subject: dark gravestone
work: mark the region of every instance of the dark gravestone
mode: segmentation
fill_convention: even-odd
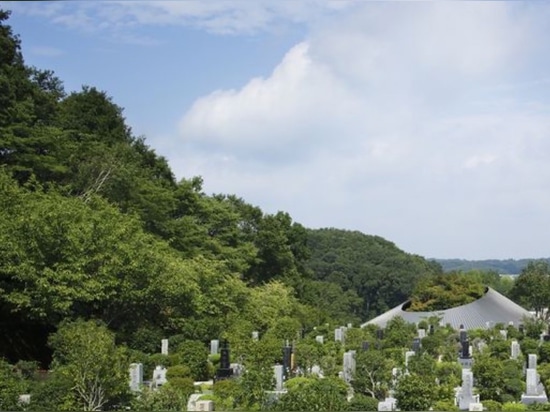
[[[382,340],[384,335],[384,331],[382,329],[378,329],[376,332],[376,336],[378,340]]]
[[[283,372],[285,379],[285,380],[289,378],[292,367],[292,347],[288,345],[287,345],[283,347]]]
[[[433,334],[435,330],[435,328],[433,324],[431,325],[429,325],[429,334],[432,335],[433,335]]]
[[[221,347],[220,352],[220,366],[216,374],[216,380],[219,380],[231,377],[233,373],[233,369],[230,366],[230,353],[228,341],[224,340]]]
[[[416,353],[418,353],[420,349],[421,345],[421,341],[420,338],[414,338],[413,341],[412,350]]]
[[[369,350],[370,345],[369,342],[365,342],[367,341],[363,342],[362,343],[362,350],[365,351]]]
[[[462,359],[466,359],[470,358],[470,348],[469,341],[466,339],[465,341],[461,341],[461,351],[460,356]]]

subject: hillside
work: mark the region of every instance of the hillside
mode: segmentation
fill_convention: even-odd
[[[527,267],[528,263],[537,260],[544,260],[550,263],[550,258],[546,258],[544,259],[521,259],[517,260],[513,259],[497,260],[499,259],[476,260],[454,259],[430,259],[441,265],[441,266],[445,272],[458,271],[481,270],[490,271],[494,271],[501,274],[520,274],[524,268]]]
[[[392,307],[408,299],[413,290],[415,284],[425,275],[438,273],[442,270],[436,263],[430,262],[419,256],[406,253],[398,248],[393,243],[378,236],[367,235],[357,231],[349,231],[330,228],[331,229],[308,230],[308,244],[311,249],[311,257],[306,263],[308,268],[313,272],[316,279],[337,284],[345,290],[351,290],[358,294],[361,300],[361,305],[359,311],[361,318],[367,319]]]

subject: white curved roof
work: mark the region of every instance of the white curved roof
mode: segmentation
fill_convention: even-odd
[[[491,288],[487,288],[486,292],[482,297],[471,303],[445,310],[429,312],[408,312],[403,309],[409,301],[399,305],[361,325],[363,327],[372,324],[378,325],[379,327],[384,328],[389,320],[396,316],[402,317],[406,322],[415,323],[433,316],[441,317],[441,322],[443,325],[450,324],[453,328],[458,329],[462,326],[466,329],[486,328],[489,322],[493,324],[500,323],[507,324],[512,321],[516,326],[523,322],[525,317],[532,317],[532,314],[503,295]]]

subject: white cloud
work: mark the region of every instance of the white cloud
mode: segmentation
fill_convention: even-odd
[[[314,25],[308,40],[291,49],[269,77],[252,79],[241,90],[219,90],[198,100],[181,119],[182,153],[173,163],[179,175],[202,174],[208,190],[236,193],[270,211],[288,210],[295,219],[311,227],[328,226],[345,227],[382,235],[409,251],[431,256],[496,257],[516,257],[546,254],[550,201],[546,186],[550,173],[545,154],[550,153],[548,101],[521,84],[525,82],[547,84],[547,78],[539,77],[548,70],[548,61],[539,57],[549,53],[542,37],[548,5],[529,7],[517,4],[488,2],[366,3],[351,14]]]
[[[86,1],[60,2],[40,2],[10,3],[10,9],[16,9],[18,13],[25,13],[49,19],[56,24],[72,29],[96,34],[100,33],[104,36],[122,42],[138,43],[147,45],[155,43],[154,39],[142,36],[137,33],[142,27],[175,26],[187,26],[219,34],[252,34],[264,31],[278,31],[282,25],[309,22],[317,20],[328,14],[337,14],[342,10],[352,6],[354,2],[348,1],[327,2],[322,0],[283,1],[265,0],[261,1],[237,0],[206,1],[200,0],[170,1],[145,1],[119,0],[98,2]]]

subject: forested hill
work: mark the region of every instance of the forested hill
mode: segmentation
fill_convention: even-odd
[[[316,279],[338,285],[344,290],[351,294],[357,293],[360,298],[359,314],[363,319],[367,319],[392,307],[404,301],[410,297],[414,286],[420,278],[428,274],[437,274],[442,270],[436,262],[430,262],[419,256],[408,254],[399,249],[392,243],[378,236],[370,236],[357,231],[348,231],[331,228],[331,229],[308,230],[308,244],[311,250],[311,257],[307,262],[307,267],[313,272]]]
[[[536,260],[538,261],[543,260],[550,263],[550,258],[544,259],[521,259],[517,260],[513,259],[497,260],[499,259],[476,260],[454,259],[434,259],[432,260],[440,264],[445,272],[477,270],[494,271],[501,274],[520,274],[524,268],[526,268],[529,262]]]
[[[144,139],[136,137],[124,119],[123,112],[106,93],[90,86],[67,94],[60,79],[51,71],[26,66],[20,41],[8,24],[9,13],[0,10],[0,358],[39,360],[47,367],[49,360],[48,336],[67,321],[95,319],[107,325],[116,335],[117,343],[145,353],[155,353],[162,338],[169,337],[174,341],[193,340],[200,346],[212,339],[226,337],[237,355],[254,330],[277,345],[322,324],[331,326],[360,321],[402,301],[423,274],[437,269],[419,256],[408,255],[381,238],[330,229],[310,232],[285,212],[270,214],[234,195],[204,193],[200,176],[176,180],[166,160],[146,144]]]

